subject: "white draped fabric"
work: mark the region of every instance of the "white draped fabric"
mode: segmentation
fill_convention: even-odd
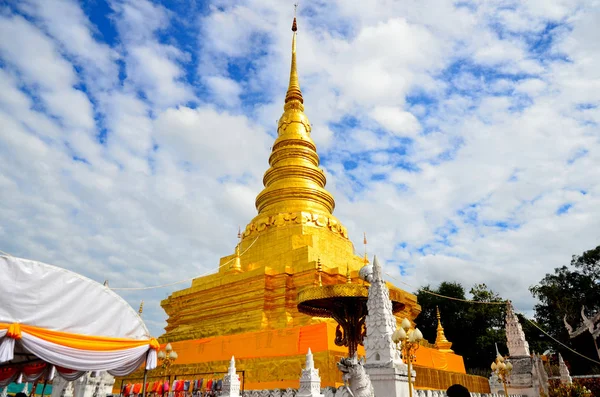
[[[152,338],[137,312],[119,296],[105,286],[70,271],[38,262],[0,255],[0,296],[2,300],[0,307],[0,363],[11,361],[11,365],[18,365],[14,354],[15,348],[30,353],[49,364],[75,371],[59,371],[65,379],[77,378],[87,371],[104,370],[116,376],[124,376],[136,370],[146,361],[146,369],[156,368],[158,342]],[[31,368],[24,380],[32,381],[40,377],[44,371],[33,373]]]
[[[35,261],[0,255],[0,296],[2,300],[0,307],[0,322],[27,324],[42,328],[78,334],[135,339],[150,339],[149,332],[137,312],[124,300],[110,289],[95,281],[65,269]]]
[[[130,349],[123,350],[105,351],[82,350],[51,343],[22,331],[22,338],[20,342],[25,349],[45,361],[62,367],[75,369],[83,371],[103,370],[112,371],[135,370],[144,362],[146,353],[149,349],[149,345],[144,345]]]
[[[3,338],[6,334],[8,330],[4,328],[4,330],[0,329],[0,363],[8,361],[13,359],[14,355],[13,356],[14,348],[14,339],[8,338]]]

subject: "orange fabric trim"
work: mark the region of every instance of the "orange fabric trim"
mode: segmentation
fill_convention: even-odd
[[[18,323],[12,323],[8,328],[8,330],[6,336],[13,339],[18,340],[22,338],[20,324]]]
[[[130,349],[141,346],[148,345],[152,349],[156,350],[160,347],[158,342],[155,338],[142,340],[97,336],[79,334],[55,331],[33,326],[15,323],[11,324],[4,323],[0,323],[0,329],[8,329],[7,336],[16,339],[20,339],[22,331],[26,333],[52,343],[77,349],[96,351],[110,351]]]

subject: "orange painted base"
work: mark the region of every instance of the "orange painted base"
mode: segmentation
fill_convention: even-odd
[[[342,379],[336,365],[340,358],[347,354],[347,348],[334,345],[336,324],[331,321],[324,321],[318,324],[275,330],[270,330],[192,340],[172,342],[172,347],[178,354],[178,358],[169,370],[171,380],[178,379],[222,378],[222,374],[226,372],[231,358],[235,356],[237,370],[244,383],[244,389],[273,389],[298,388],[301,371],[305,363],[305,356],[309,348],[314,354],[315,367],[319,369],[322,381],[322,387],[341,385]],[[417,351],[416,366],[465,374],[465,369],[462,357],[452,353],[446,353],[422,345]],[[136,373],[125,379],[125,383],[139,383],[140,374]],[[153,370],[148,373],[149,379],[161,378],[160,370]],[[361,345],[358,350],[359,357],[365,355],[364,349]],[[119,388],[120,382],[114,386]]]

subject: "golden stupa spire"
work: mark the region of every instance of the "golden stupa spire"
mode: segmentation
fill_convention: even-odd
[[[443,352],[453,352],[452,348],[451,350],[452,343],[446,339],[443,328],[441,324],[441,318],[440,314],[439,307],[436,306],[436,315],[438,323],[437,328],[437,334],[436,338],[435,347],[439,350]]]
[[[142,316],[143,311],[144,301],[142,300],[140,304],[138,312],[140,317]]]
[[[297,21],[295,16],[291,27],[293,32],[290,75],[288,88],[285,96],[284,111],[278,123],[278,136],[272,148],[272,153],[269,159],[270,167],[264,175],[263,182],[265,187],[256,198],[256,207],[259,213],[254,221],[258,221],[267,216],[276,216],[280,214],[296,214],[302,212],[330,217],[335,206],[334,198],[325,188],[326,179],[324,173],[319,167],[319,159],[314,142],[310,136],[311,130],[310,122],[304,113],[303,99],[299,82],[296,53]]]
[[[294,104],[296,107],[297,105],[302,112],[304,110],[303,103],[303,99],[300,87],[297,69],[296,56],[296,41],[297,23],[295,15],[294,17],[292,27],[293,34],[292,43],[292,51],[291,66],[289,82],[288,88],[285,99],[285,104],[286,104],[292,101],[298,101],[300,104]],[[287,110],[285,106],[284,105],[284,109]]]

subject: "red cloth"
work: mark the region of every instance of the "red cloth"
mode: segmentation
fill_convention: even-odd
[[[18,367],[8,366],[0,368],[0,383],[2,384],[6,383],[7,386],[16,376],[19,371]]]
[[[127,384],[125,388],[125,393],[123,394],[127,395],[131,394],[132,385],[131,384]]]
[[[212,385],[213,381],[214,380],[210,379],[207,381],[206,388],[207,390],[211,390],[212,389]]]
[[[180,392],[184,390],[184,385],[185,381],[183,380],[179,380],[175,389],[176,391]]]
[[[138,383],[134,385],[133,389],[133,393],[135,394],[139,394],[142,388],[142,384]]]
[[[169,386],[169,382],[167,381],[165,381],[163,385],[163,390],[164,392],[168,392],[170,390]]]

